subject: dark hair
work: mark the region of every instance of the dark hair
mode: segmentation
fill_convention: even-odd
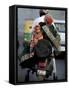
[[[39,12],[40,17],[46,14],[43,10],[42,8]]]

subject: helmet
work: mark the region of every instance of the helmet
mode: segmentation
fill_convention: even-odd
[[[45,58],[51,55],[52,51],[52,47],[49,41],[45,39],[41,39],[41,41],[40,39],[34,49],[37,57],[41,58]]]

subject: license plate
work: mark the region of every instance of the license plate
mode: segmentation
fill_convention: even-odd
[[[37,70],[37,74],[40,75],[46,75],[46,71],[41,70]]]

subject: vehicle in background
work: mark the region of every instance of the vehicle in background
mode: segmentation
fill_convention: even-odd
[[[54,22],[58,31],[59,34],[61,39],[61,43],[60,41],[61,46],[60,50],[61,52],[65,52],[65,20],[54,20]]]

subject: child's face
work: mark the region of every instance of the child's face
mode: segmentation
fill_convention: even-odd
[[[34,32],[35,33],[34,37],[37,39],[38,39],[43,36],[41,30],[40,31],[40,26],[36,26]]]
[[[35,28],[35,32],[40,32],[40,26],[36,26]]]

